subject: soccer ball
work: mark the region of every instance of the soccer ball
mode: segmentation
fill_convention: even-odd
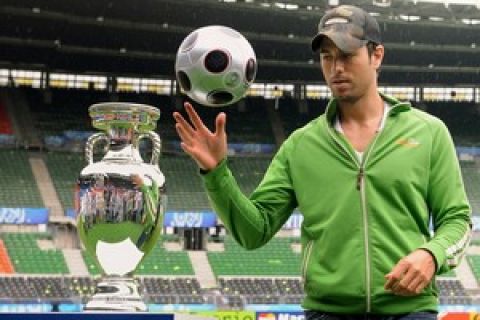
[[[234,103],[243,97],[256,76],[257,64],[254,51],[249,42],[237,31],[225,26],[208,26],[194,30],[182,42],[177,52],[175,67],[176,77],[181,88],[188,97],[201,104],[212,107],[226,106]]]

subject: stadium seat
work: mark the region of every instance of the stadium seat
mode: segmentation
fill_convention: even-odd
[[[254,251],[248,251],[236,243],[232,237],[228,236],[225,239],[225,252],[207,252],[208,258],[214,272],[217,277],[230,275],[231,276],[247,275],[256,276],[300,276],[300,259],[299,254],[295,253],[290,246],[294,239],[292,238],[286,238],[276,237],[264,246]]]
[[[3,207],[24,208],[28,207],[41,208],[45,207],[31,169],[28,159],[28,153],[23,150],[10,150],[0,149],[0,163],[2,163],[0,170],[0,194],[0,202]]]
[[[138,267],[136,271],[136,275],[191,275],[195,275],[187,252],[183,251],[167,251],[164,247],[163,240],[160,240],[154,248]]]
[[[10,256],[12,262],[17,273],[44,274],[67,274],[69,271],[62,252],[57,249],[41,250],[38,246],[36,241],[40,239],[48,239],[51,237],[46,233],[4,233],[0,235],[0,238],[2,238]]]
[[[466,191],[472,208],[472,215],[480,215],[480,168],[475,162],[471,161],[460,161],[461,169]]]
[[[47,166],[58,196],[63,206],[64,210],[74,207],[74,193],[76,181],[81,171],[86,164],[82,153],[51,152],[46,153],[45,161]]]
[[[201,304],[205,303],[205,299],[203,296],[203,291],[200,287],[200,285],[195,278],[170,278],[148,277],[144,277],[143,280],[144,294],[147,298],[147,299],[153,303],[166,304]]]

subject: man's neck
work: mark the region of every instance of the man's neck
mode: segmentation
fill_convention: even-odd
[[[370,94],[365,95],[357,100],[352,102],[339,100],[338,104],[340,115],[340,119],[341,123],[348,123],[367,124],[372,121],[376,121],[382,117],[383,113],[384,103],[380,95],[376,91]]]

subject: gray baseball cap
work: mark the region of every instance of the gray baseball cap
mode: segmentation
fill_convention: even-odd
[[[312,39],[311,48],[315,53],[320,48],[322,40],[327,37],[333,41],[340,50],[347,53],[351,53],[365,45],[369,42],[373,42],[378,44],[382,43],[380,29],[377,21],[368,13],[362,9],[351,5],[342,5],[328,10],[319,22],[317,35]]]

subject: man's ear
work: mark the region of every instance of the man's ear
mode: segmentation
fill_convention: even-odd
[[[383,50],[385,49],[383,45],[380,44],[376,46],[372,54],[372,63],[374,66],[376,70],[380,69],[384,56],[385,51]]]

